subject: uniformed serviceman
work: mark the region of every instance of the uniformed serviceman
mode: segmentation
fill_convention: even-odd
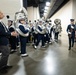
[[[68,37],[69,39],[69,49],[67,50],[71,50],[71,47],[75,46],[74,45],[75,33],[75,28],[74,19],[70,19],[71,22],[72,23],[67,26]]]

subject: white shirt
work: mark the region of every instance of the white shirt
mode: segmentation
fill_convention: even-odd
[[[1,19],[0,21],[1,23]]]

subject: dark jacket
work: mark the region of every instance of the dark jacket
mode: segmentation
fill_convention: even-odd
[[[73,38],[74,36],[75,38],[75,27],[74,23],[73,25],[69,24],[71,25],[68,25],[67,30],[67,32],[71,32]],[[71,28],[72,25],[74,27],[74,29]]]
[[[11,34],[6,27],[4,28],[4,27],[0,21],[0,46],[4,46],[8,45],[9,41],[8,39],[11,35]],[[5,28],[7,29],[7,33],[5,29]]]

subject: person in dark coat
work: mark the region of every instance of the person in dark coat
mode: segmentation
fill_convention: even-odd
[[[15,32],[11,32],[13,33],[9,32],[9,31],[5,25],[2,21],[3,17],[4,19],[4,15],[0,10],[0,50],[2,54],[2,55],[0,59],[0,73],[3,73],[1,74],[9,72],[6,70],[13,67],[12,66],[8,66],[7,64],[8,62],[8,58],[10,53],[9,46],[8,47],[9,42],[8,38],[11,36],[17,36],[17,33]]]
[[[72,49],[70,48],[74,46],[75,34],[75,28],[74,19],[70,19],[71,22],[72,23],[67,26],[68,37],[69,41],[69,46],[68,50],[70,50]]]

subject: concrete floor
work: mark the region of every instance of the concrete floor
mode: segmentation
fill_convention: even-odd
[[[44,49],[40,48],[36,50],[31,46],[27,46],[27,52],[29,56],[28,57],[24,57],[22,58],[17,51],[16,53],[10,55],[9,59],[10,65],[13,65],[13,68],[9,70],[10,71],[6,74],[4,75],[76,75],[76,52],[74,47],[74,50],[69,51],[68,48],[68,37],[64,35],[62,35],[58,43],[54,42],[54,43],[48,46]]]

